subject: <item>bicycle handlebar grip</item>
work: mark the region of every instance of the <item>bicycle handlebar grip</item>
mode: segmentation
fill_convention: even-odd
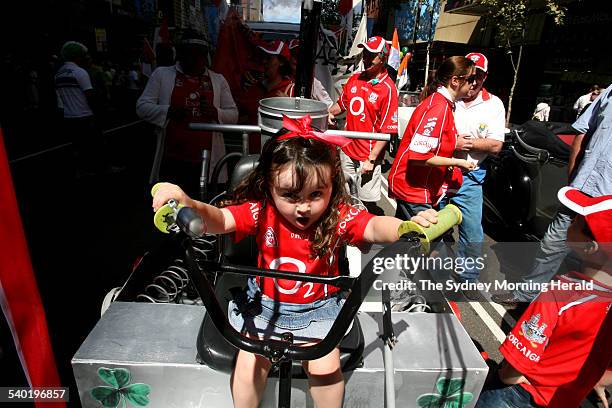
[[[151,196],[154,197],[157,191],[160,187],[161,183],[157,183],[153,185],[151,189]]]
[[[427,253],[429,250],[429,243],[442,235],[448,230],[461,223],[462,219],[461,211],[454,204],[449,204],[437,213],[438,221],[436,224],[432,224],[428,227],[424,227],[412,221],[404,221],[398,228],[398,237],[411,232],[416,232],[421,239],[422,245]]]
[[[189,207],[183,207],[178,210],[176,221],[176,223],[181,230],[193,238],[198,238],[202,236],[206,233],[206,224],[200,215],[193,209]]]
[[[156,228],[164,233],[169,233],[175,231],[178,213],[184,206],[172,200],[170,200],[155,212],[153,221]],[[156,183],[151,190],[151,195],[154,196],[162,183]]]

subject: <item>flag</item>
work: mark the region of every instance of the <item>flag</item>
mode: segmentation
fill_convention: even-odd
[[[149,42],[147,38],[143,38],[143,60],[144,62],[149,64],[153,64],[155,59],[155,53]]]
[[[367,13],[364,12],[359,26],[348,55],[348,59],[359,54],[362,52],[362,48],[358,48],[358,44],[365,42],[367,39]]]
[[[229,85],[235,101],[240,105],[240,98],[246,89],[260,78],[252,78],[253,76],[258,77],[257,72],[263,72],[262,63],[259,53],[256,46],[259,40],[258,35],[251,30],[242,20],[234,9],[229,11],[225,20],[220,28],[216,52],[213,59],[212,70],[223,75],[227,81]]]
[[[158,32],[158,37],[155,42],[162,44],[170,44],[170,36],[168,24],[167,20],[164,16]]]
[[[170,66],[174,65],[175,55],[174,49],[171,42],[167,19],[164,16],[160,26],[155,28],[153,40],[153,49],[155,53],[157,66]]]
[[[395,28],[394,32],[388,61],[388,65],[395,69],[397,71],[400,65],[400,53],[398,33],[397,28]]]
[[[30,260],[25,234],[23,229],[1,131],[0,129],[0,214],[0,245],[3,255],[0,259],[0,305],[12,334],[16,349],[30,387],[57,387],[61,386],[50,341],[45,314]],[[36,407],[55,408],[66,408],[65,402],[55,402],[42,404],[36,403]]]
[[[411,52],[408,52],[404,57],[401,62],[398,69],[398,82],[397,86],[398,90],[400,89],[408,83],[408,73],[407,66],[412,54]]]

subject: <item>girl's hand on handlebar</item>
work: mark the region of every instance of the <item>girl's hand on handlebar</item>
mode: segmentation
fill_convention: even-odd
[[[179,203],[185,206],[191,206],[192,199],[178,186],[170,183],[159,183],[153,197],[152,206],[154,211],[156,211],[170,200],[173,199]]]
[[[411,221],[414,222],[423,227],[428,227],[432,224],[436,224],[438,222],[437,211],[433,209],[427,209],[429,210],[421,211],[411,218]]]

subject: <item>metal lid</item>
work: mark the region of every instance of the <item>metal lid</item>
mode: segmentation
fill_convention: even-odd
[[[290,97],[275,97],[271,98],[266,98],[259,101],[260,109],[271,111],[276,111],[288,114],[293,113],[305,114],[310,113],[323,113],[327,114],[327,105],[323,102],[310,99]]]

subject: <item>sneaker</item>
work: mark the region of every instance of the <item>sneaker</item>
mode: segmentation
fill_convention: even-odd
[[[480,302],[485,300],[480,291],[476,290],[470,290],[466,289],[461,291],[463,295],[467,300]]]
[[[492,295],[491,300],[496,303],[503,305],[507,309],[516,309],[520,305],[524,303],[530,303],[518,299],[511,291],[506,293],[501,293]]]

